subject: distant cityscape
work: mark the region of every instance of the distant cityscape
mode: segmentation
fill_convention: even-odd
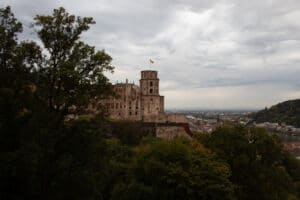
[[[255,111],[251,110],[189,110],[182,110],[180,111],[176,110],[176,111],[184,114],[188,120],[189,125],[191,130],[194,134],[210,134],[219,127],[226,125],[241,125],[254,126],[259,128],[263,128],[267,129],[270,134],[274,134],[281,138],[283,142],[284,147],[288,150],[295,154],[300,159],[300,129],[293,126],[282,123],[270,123],[272,122],[254,123],[253,118]],[[174,110],[168,110],[168,112],[174,112]]]

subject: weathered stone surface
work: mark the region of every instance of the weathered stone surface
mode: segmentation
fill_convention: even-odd
[[[182,137],[191,138],[186,132],[184,128],[185,127],[179,126],[170,126],[164,125],[166,126],[158,126],[156,129],[156,137],[165,139],[169,139],[170,140],[175,138],[176,137]]]
[[[158,75],[157,71],[149,70],[141,71],[140,87],[127,81],[124,83],[119,83],[114,86],[114,90],[117,96],[101,102],[102,104],[106,104],[110,114],[111,118],[115,119],[128,120],[150,122],[169,123],[167,122],[188,123],[184,115],[176,114],[165,114],[164,109],[164,96],[159,95],[159,82]]]
[[[166,114],[164,111],[164,96],[159,95],[159,80],[157,71],[149,70],[141,71],[140,86],[128,82],[115,84],[114,89],[116,96],[106,100],[101,100],[98,104],[105,104],[109,110],[110,116],[113,119],[137,121],[142,121],[144,125],[145,135],[155,135],[160,138],[171,139],[177,136],[185,136],[190,137],[190,132],[188,126],[188,121],[184,115],[175,113],[170,113]],[[97,114],[97,108],[94,108],[94,109]],[[183,126],[184,123],[187,127]]]

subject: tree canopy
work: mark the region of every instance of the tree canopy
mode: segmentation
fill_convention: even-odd
[[[91,24],[95,23],[93,19],[89,17],[77,17],[66,12],[65,8],[61,8],[54,9],[52,15],[37,15],[35,18],[35,25],[37,29],[37,33],[43,44],[46,51],[40,71],[41,91],[42,96],[47,103],[50,111],[58,112],[64,116],[70,113],[70,107],[74,105],[76,111],[83,111],[81,108],[86,106],[94,96],[100,98],[109,94],[110,83],[103,73],[105,71],[113,71],[111,63],[112,58],[103,51],[96,51],[95,48],[87,44],[80,40],[80,35],[89,29]]]
[[[64,199],[75,196],[79,199],[97,196],[93,188],[97,186],[94,180],[97,175],[93,170],[101,164],[101,137],[106,134],[105,116],[100,116],[95,123],[67,123],[64,118],[73,111],[83,110],[90,104],[90,100],[97,97],[110,95],[110,84],[102,72],[106,70],[110,71],[114,68],[110,65],[112,58],[103,51],[96,51],[94,47],[90,46],[79,40],[82,32],[89,29],[89,25],[94,23],[91,18],[81,18],[70,15],[62,8],[55,9],[51,16],[39,15],[35,18],[38,35],[44,46],[40,47],[34,42],[28,40],[19,42],[17,35],[22,32],[22,24],[16,19],[11,11],[10,7],[0,8],[0,77],[0,180],[0,199]]]
[[[264,129],[250,128],[240,126],[232,128],[220,128],[213,133],[213,134],[205,136],[199,139],[220,158],[229,164],[232,173],[230,180],[235,184],[237,196],[240,199],[288,199],[297,196],[297,191],[299,191],[299,182],[300,178],[298,173],[300,169],[300,162],[291,156],[287,151],[283,149],[282,145],[277,137],[268,135]],[[292,166],[288,163],[293,163],[295,163]]]

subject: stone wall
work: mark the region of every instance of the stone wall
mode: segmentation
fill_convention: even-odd
[[[174,139],[176,137],[185,137],[191,139],[191,138],[186,132],[184,127],[179,125],[177,126],[171,126],[165,125],[163,126],[157,126],[156,131],[156,137],[166,139]]]
[[[107,100],[104,102],[107,106],[110,113],[111,118],[115,119],[128,120],[148,122],[163,123],[168,123],[172,122],[177,123],[187,123],[187,120],[184,115],[175,113],[165,114],[164,109],[164,96],[159,96],[159,82],[158,75],[157,71],[149,70],[141,71],[140,87],[134,84],[130,83],[126,80],[126,83],[121,83],[114,85],[114,89],[116,96]]]
[[[141,71],[140,87],[134,84],[130,83],[126,80],[126,83],[119,83],[113,86],[116,96],[104,101],[101,101],[101,103],[107,105],[108,110],[111,118],[116,119],[137,121],[142,120],[146,116],[156,116],[164,113],[164,97],[159,95],[159,80],[157,75],[157,71],[149,70]],[[95,112],[97,112],[96,109],[95,107]]]
[[[143,124],[143,134],[155,136],[160,138],[171,139],[180,136],[189,137],[192,135],[190,131],[187,119],[184,115],[175,113],[165,114],[164,109],[164,97],[159,95],[159,80],[157,75],[157,71],[149,70],[141,72],[140,87],[132,83],[128,83],[128,81],[114,85],[115,96],[105,100],[96,101],[96,104],[91,104],[89,110],[93,111],[95,114],[100,111],[97,109],[97,105],[106,105],[112,119],[135,121],[141,121]]]
[[[139,87],[133,84],[123,83],[121,84],[116,84],[114,87],[114,91],[116,94],[116,96],[106,101],[110,114],[111,118],[116,119],[123,119],[137,121],[141,120],[141,103],[140,92]]]
[[[169,139],[173,139],[176,137],[185,137],[191,139],[192,135],[192,134],[190,131],[188,123],[159,123],[147,122],[143,122],[143,135],[148,135],[155,136],[159,138]]]

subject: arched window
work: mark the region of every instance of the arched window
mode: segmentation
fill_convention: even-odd
[[[153,89],[150,89],[149,93],[150,91],[150,95],[151,93],[152,95]]]
[[[153,82],[151,80],[150,85],[151,86],[153,86]]]

